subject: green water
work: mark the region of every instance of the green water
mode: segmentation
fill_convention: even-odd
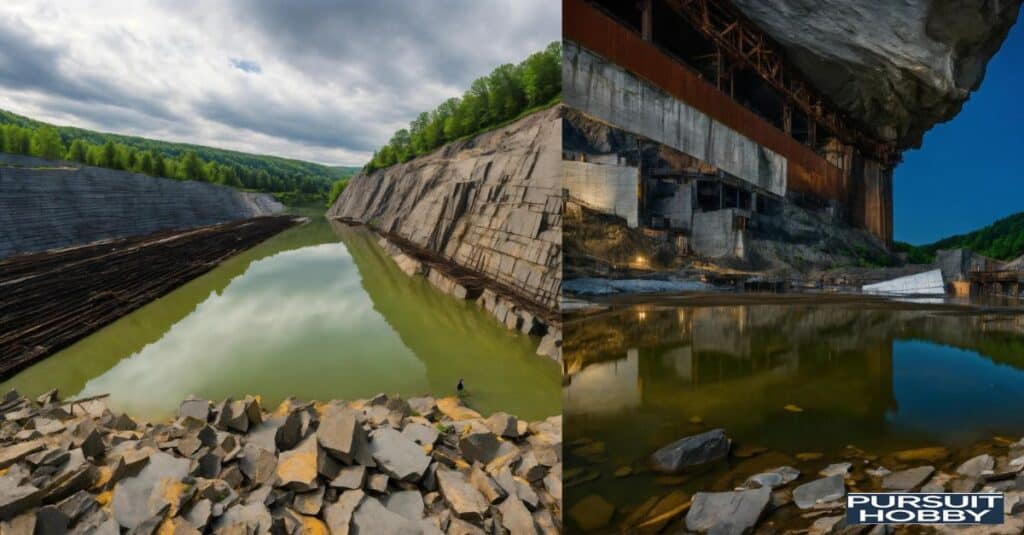
[[[766,463],[800,465],[792,457],[801,452],[821,453],[835,462],[848,444],[878,456],[902,449],[930,446],[962,447],[1000,435],[1017,439],[1024,435],[1024,411],[1019,410],[1024,396],[1024,315],[1010,311],[991,313],[940,307],[922,307],[883,302],[756,304],[739,305],[631,306],[566,322],[564,352],[569,376],[562,392],[566,423],[566,474],[595,480],[566,487],[567,508],[588,494],[597,494],[620,506],[636,505],[651,496],[668,493],[674,486],[689,491],[712,488],[727,471],[738,468],[727,463],[706,474],[692,474],[682,483],[667,482],[646,470],[648,456],[657,449],[680,438],[721,426],[736,444],[767,447]],[[612,472],[627,465],[637,473],[620,480]],[[793,404],[803,412],[784,409]]]
[[[2,386],[33,396],[56,386],[63,395],[88,396],[109,392],[111,406],[141,418],[156,419],[172,415],[181,399],[190,394],[212,399],[258,394],[269,407],[290,396],[306,399],[354,399],[379,393],[451,395],[460,376],[466,380],[469,405],[485,414],[501,410],[532,420],[560,413],[560,370],[554,362],[534,354],[537,340],[502,328],[475,305],[440,293],[422,277],[406,277],[377,244],[377,238],[365,229],[348,227],[318,218],[306,225],[290,229],[227,261],[215,269],[13,377]]]

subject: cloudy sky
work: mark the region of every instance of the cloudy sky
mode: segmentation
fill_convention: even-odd
[[[560,10],[553,0],[293,0],[153,0],[149,1],[89,0],[66,2],[3,0],[0,4],[0,108],[57,124],[338,164],[361,165],[393,131],[450,96],[459,96],[472,80],[504,62],[517,62],[560,37]]]

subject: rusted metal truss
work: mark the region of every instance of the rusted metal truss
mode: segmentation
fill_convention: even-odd
[[[750,21],[728,0],[666,0],[666,4],[682,16],[697,30],[708,39],[733,62],[753,70],[792,105],[806,114],[811,125],[820,124],[828,128],[843,142],[855,146],[867,156],[874,158],[887,165],[893,165],[899,161],[900,155],[894,144],[880,140],[853,125],[853,121],[840,111],[803,78],[797,69],[790,64],[781,52],[782,48]]]

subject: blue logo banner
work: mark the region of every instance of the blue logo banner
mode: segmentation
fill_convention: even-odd
[[[848,524],[1002,524],[1004,520],[1004,495],[1000,493],[849,493],[847,497],[847,508],[846,519]]]

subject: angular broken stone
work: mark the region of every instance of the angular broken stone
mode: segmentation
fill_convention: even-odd
[[[203,422],[207,422],[210,414],[210,401],[198,398],[190,395],[179,405],[179,417],[184,418],[191,418]]]
[[[293,449],[280,454],[276,468],[276,473],[278,480],[278,486],[283,487],[300,492],[312,490],[317,487],[318,465],[318,448],[316,436],[311,435],[302,441]]]
[[[376,473],[370,475],[366,484],[366,489],[378,493],[383,493],[387,492],[389,479],[386,474]]]
[[[469,479],[471,484],[487,499],[489,503],[494,504],[504,499],[509,494],[503,488],[480,468],[478,463],[471,468]]]
[[[499,441],[496,435],[489,431],[473,430],[460,437],[459,442],[459,448],[466,461],[471,463],[476,462],[480,462],[486,464],[494,459],[499,449]]]
[[[496,435],[508,438],[515,438],[519,436],[518,429],[518,421],[515,417],[503,412],[496,412],[486,420],[486,424]]]
[[[420,535],[421,531],[417,522],[413,522],[406,518],[389,510],[382,505],[380,501],[372,497],[365,497],[352,515],[351,524],[353,533],[373,533],[403,535]]]
[[[764,487],[773,488],[781,486],[793,481],[799,477],[800,472],[795,468],[787,466],[782,466],[750,477],[744,482],[744,487],[749,488],[757,488]]]
[[[421,445],[428,445],[432,446],[437,440],[439,433],[434,427],[416,423],[409,423],[402,429],[402,435]]]
[[[167,509],[175,498],[174,488],[179,492],[184,489],[180,482],[188,475],[190,463],[188,459],[177,458],[164,452],[156,452],[149,456],[149,462],[136,476],[127,478],[118,482],[113,491],[112,508],[115,520],[124,528],[134,529],[145,521]]]
[[[38,505],[42,497],[42,491],[31,484],[20,484],[20,477],[14,477],[10,474],[0,477],[0,520],[10,520],[30,508]]]
[[[373,462],[367,462],[361,452],[366,449],[367,437],[365,432],[358,420],[356,412],[346,407],[335,404],[330,404],[324,410],[316,436],[321,447],[331,455],[347,464],[357,463],[372,466]]]
[[[651,455],[650,461],[653,468],[657,471],[665,473],[678,473],[686,468],[705,464],[723,459],[728,455],[731,443],[730,439],[727,438],[723,429],[716,429],[696,435],[686,437],[661,448]]]
[[[482,520],[484,515],[488,508],[489,504],[485,497],[470,484],[461,473],[445,468],[439,468],[436,475],[441,493],[455,514],[460,518],[465,520],[476,521]]]
[[[767,507],[772,493],[768,487],[758,489],[741,491],[712,493],[700,492],[694,495],[691,507],[686,516],[685,521],[687,530],[699,533],[745,533],[752,529]]]
[[[799,509],[808,509],[813,507],[817,504],[829,502],[837,500],[846,495],[845,483],[843,475],[835,475],[815,480],[796,487],[793,491],[793,499]]]
[[[351,533],[350,528],[350,523],[354,513],[366,496],[362,490],[351,490],[343,493],[336,502],[327,504],[324,508],[323,514],[323,518],[330,531],[331,535],[347,535]]]
[[[245,476],[258,485],[268,482],[274,475],[278,460],[274,454],[254,444],[246,444],[238,464],[240,470]]]
[[[916,488],[921,485],[931,476],[934,471],[933,466],[923,466],[891,473],[884,477],[882,483],[882,488],[888,490],[908,491]]]
[[[430,463],[430,457],[426,455],[421,447],[405,436],[391,428],[383,427],[374,430],[370,437],[369,450],[379,469],[396,479],[402,481],[418,481],[423,475]]]
[[[313,516],[318,515],[323,504],[325,487],[319,487],[311,491],[296,494],[293,500],[293,508],[301,514]]]
[[[995,460],[990,454],[983,454],[972,458],[960,465],[956,470],[957,473],[968,477],[977,479],[984,473],[989,472],[995,467]]]
[[[578,501],[568,512],[569,516],[583,532],[595,531],[607,526],[613,516],[615,511],[615,506],[600,496],[595,494],[591,494]]]
[[[501,521],[504,528],[508,530],[511,535],[535,535],[538,533],[531,514],[529,511],[518,498],[510,497],[502,502],[498,507],[501,513]]]
[[[408,490],[406,491],[399,491],[386,496],[383,500],[384,506],[390,511],[414,522],[418,522],[423,518],[424,510],[424,503],[423,498],[418,490]]]
[[[358,489],[363,487],[366,475],[366,467],[360,465],[356,465],[342,468],[336,478],[329,483],[331,487],[346,489]]]

